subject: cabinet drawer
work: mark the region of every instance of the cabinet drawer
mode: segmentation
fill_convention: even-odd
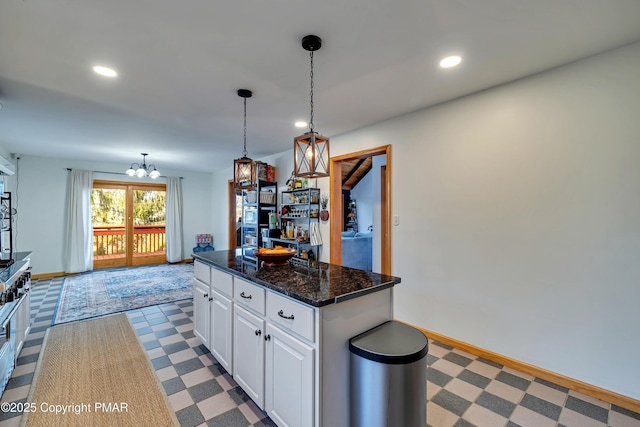
[[[231,275],[225,272],[219,270],[215,268],[211,268],[211,286],[219,292],[230,297],[233,295],[233,280]]]
[[[210,266],[197,260],[194,263],[194,274],[197,279],[206,284],[209,285],[211,284],[211,270]]]
[[[238,278],[234,276],[233,285],[233,297],[236,302],[244,306],[252,309],[261,315],[265,315],[265,289]]]
[[[314,310],[310,307],[279,295],[272,292],[267,292],[267,316],[269,321],[306,339],[311,342],[315,342],[314,333]]]

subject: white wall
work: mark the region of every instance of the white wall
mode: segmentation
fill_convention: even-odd
[[[640,137],[640,43],[486,91],[330,139],[333,156],[392,143],[393,214],[400,216],[400,225],[392,228],[393,273],[403,279],[395,289],[395,314],[398,319],[640,400],[640,309]]]
[[[122,172],[127,165],[120,165],[96,162],[88,163],[75,160],[56,159],[23,155],[18,164],[18,173],[8,178],[9,190],[15,193],[18,185],[17,249],[21,251],[33,251],[32,262],[34,274],[63,272],[64,229],[66,222],[66,201],[68,168],[73,168],[114,172]],[[165,176],[182,176],[183,198],[184,259],[189,258],[195,245],[195,235],[201,233],[211,233],[213,228],[210,210],[211,202],[211,174],[179,171],[161,170]],[[94,174],[94,179],[101,179],[139,182],[125,175]],[[165,182],[162,178],[153,182]]]

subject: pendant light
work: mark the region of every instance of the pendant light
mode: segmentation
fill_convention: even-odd
[[[255,162],[251,159],[247,157],[246,138],[246,110],[247,98],[252,97],[252,91],[245,89],[239,89],[237,92],[240,97],[244,98],[244,142],[243,157],[234,160],[234,183],[235,187],[251,187],[255,185],[256,171]]]
[[[307,35],[302,40],[302,47],[306,50],[310,52],[310,79],[311,83],[310,96],[310,112],[309,132],[294,138],[294,175],[298,177],[312,178],[325,177],[329,177],[329,139],[314,131],[314,126],[313,122],[314,114],[313,89],[314,89],[313,57],[314,51],[319,50],[321,46],[321,40],[318,36],[312,35]]]

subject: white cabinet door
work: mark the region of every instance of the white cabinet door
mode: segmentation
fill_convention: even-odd
[[[211,347],[211,352],[216,359],[229,373],[233,372],[232,368],[233,340],[233,304],[231,299],[226,297],[215,290],[212,290],[211,313],[210,331]]]
[[[210,304],[209,300],[210,296],[210,290],[209,286],[194,278],[194,291],[193,295],[194,301],[194,333],[207,348],[210,348],[210,344],[209,340],[210,336]]]
[[[251,313],[237,304],[234,304],[234,321],[233,330],[234,340],[233,363],[233,376],[236,381],[255,403],[262,409],[264,408],[264,329],[265,320]]]
[[[269,323],[266,330],[265,411],[278,426],[305,427],[314,425],[314,349]]]

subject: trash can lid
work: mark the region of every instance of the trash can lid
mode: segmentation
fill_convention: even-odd
[[[349,339],[349,348],[352,353],[370,360],[382,363],[393,364],[405,364],[414,362],[419,360],[426,356],[428,352],[428,339],[423,333],[415,328],[403,323],[393,320],[384,323],[357,336]]]

